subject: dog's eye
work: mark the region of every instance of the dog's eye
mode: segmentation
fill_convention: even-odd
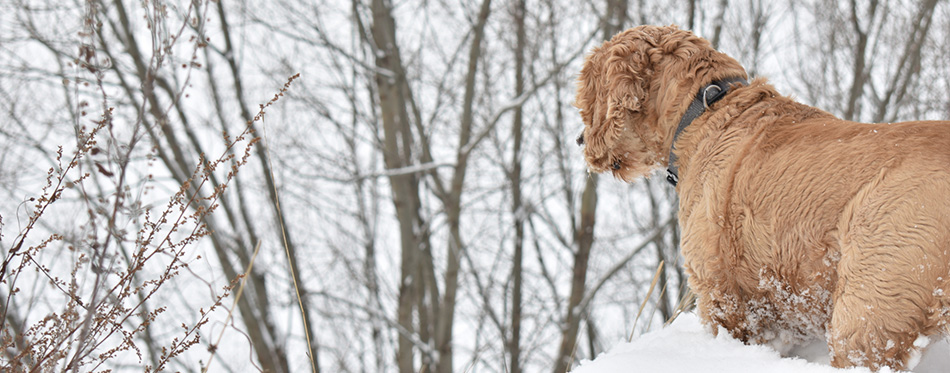
[[[615,161],[612,165],[613,170],[619,170],[621,167],[621,165],[619,161]]]
[[[578,146],[580,146],[584,144],[584,137],[583,133],[576,138],[576,142]]]

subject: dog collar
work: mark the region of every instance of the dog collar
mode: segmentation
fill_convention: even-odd
[[[723,97],[729,90],[731,84],[736,83],[740,83],[744,85],[748,85],[747,79],[739,77],[714,81],[700,89],[695,98],[691,103],[684,114],[675,132],[669,155],[669,163],[667,171],[667,181],[675,187],[678,182],[678,169],[675,163],[677,158],[673,152],[677,138],[680,134],[691,122],[702,114],[711,105]]]

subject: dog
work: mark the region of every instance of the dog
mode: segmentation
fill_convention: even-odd
[[[580,73],[575,104],[585,125],[580,139],[590,172],[609,172],[627,183],[666,167],[679,197],[678,222],[681,229],[681,248],[690,289],[697,295],[696,312],[715,334],[721,328],[743,342],[784,346],[819,337],[827,339],[832,366],[910,369],[931,337],[947,333],[950,308],[950,122],[923,121],[886,124],[854,123],[781,95],[761,77],[750,81],[738,61],[712,48],[708,41],[675,26],[639,26],[619,33],[588,54]]]

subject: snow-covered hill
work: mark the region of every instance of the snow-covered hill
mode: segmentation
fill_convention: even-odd
[[[645,334],[630,343],[622,342],[592,361],[583,361],[572,373],[607,373],[650,372],[679,373],[709,372],[752,373],[833,373],[841,372],[860,373],[870,372],[867,368],[837,369],[830,366],[827,345],[820,341],[796,348],[790,353],[791,357],[781,357],[779,353],[770,347],[745,345],[724,332],[715,337],[705,329],[694,314],[685,314],[680,316],[669,326],[657,331]],[[923,355],[920,362],[912,371],[918,373],[950,372],[950,345],[944,339],[930,345]],[[881,372],[890,372],[888,368]]]

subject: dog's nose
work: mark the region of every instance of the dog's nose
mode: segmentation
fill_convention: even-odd
[[[584,143],[584,137],[583,133],[576,138],[576,142],[578,146],[582,146]]]

